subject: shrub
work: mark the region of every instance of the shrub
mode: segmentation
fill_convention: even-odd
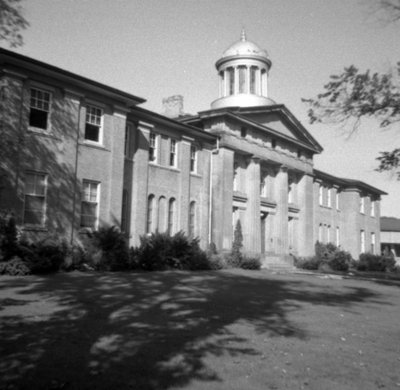
[[[7,260],[14,256],[18,253],[18,233],[14,216],[4,215],[0,216],[0,250],[2,254],[3,260]]]
[[[259,257],[251,257],[243,256],[240,264],[240,268],[250,270],[260,270],[261,268],[261,261]]]
[[[219,254],[214,254],[210,256],[208,262],[209,260],[210,269],[213,270],[219,270],[227,268],[227,262],[224,256]]]
[[[31,274],[31,270],[30,269],[24,261],[20,258],[16,256],[11,259],[11,260],[4,262],[0,263],[0,274],[2,275],[23,276]]]
[[[134,259],[132,263],[141,269],[149,271],[174,269],[193,270],[203,270],[210,269],[210,265],[206,253],[199,248],[198,239],[189,239],[183,232],[179,232],[172,236],[165,233],[154,233],[148,236],[144,236],[140,237],[140,247],[131,250],[131,254]]]
[[[337,271],[348,271],[349,268],[352,260],[350,253],[344,251],[338,250],[334,253],[334,254],[333,258],[329,260],[328,264],[332,270]]]
[[[93,232],[92,240],[93,240],[94,247],[98,249],[97,253],[92,253],[91,260],[96,268],[100,270],[111,271],[119,271],[129,269],[129,250],[127,241],[125,235],[115,226],[110,227],[102,227],[97,231]]]
[[[295,258],[295,267],[308,270],[332,271],[348,271],[349,268],[352,261],[351,255],[347,252],[341,250],[331,243],[325,244],[321,243],[317,241],[315,245],[315,256],[311,257]]]
[[[42,274],[51,273],[59,271],[67,255],[67,246],[66,242],[55,241],[51,239],[46,239],[33,244],[22,247],[21,250],[23,253],[29,267],[34,274]]]
[[[316,256],[311,256],[313,257],[295,257],[294,260],[294,265],[298,268],[308,270],[318,270],[320,266],[321,262]]]
[[[359,258],[359,262],[355,262],[356,269],[360,271],[377,271],[379,272],[392,271],[395,267],[396,262],[393,256],[384,256],[376,255],[369,253],[362,253]]]
[[[241,224],[240,220],[237,220],[234,232],[234,239],[232,243],[232,249],[231,254],[227,259],[227,263],[229,267],[235,268],[239,268],[242,261],[242,256],[241,249],[243,245],[243,236],[242,231]]]

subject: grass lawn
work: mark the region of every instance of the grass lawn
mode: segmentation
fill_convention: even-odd
[[[227,389],[278,389],[353,390],[400,389],[400,281],[342,279],[338,276],[295,274],[274,275],[265,271],[219,271],[215,272],[115,273],[64,273],[43,277],[0,277],[0,389]]]

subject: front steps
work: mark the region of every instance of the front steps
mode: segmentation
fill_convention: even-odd
[[[289,255],[274,255],[266,254],[261,257],[262,264],[261,268],[267,270],[277,272],[288,272],[295,271],[294,262],[293,257]]]

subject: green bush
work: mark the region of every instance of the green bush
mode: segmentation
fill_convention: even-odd
[[[165,233],[154,233],[148,236],[144,236],[140,237],[140,245],[131,251],[131,262],[139,268],[148,271],[177,269],[188,270],[206,270],[211,268],[206,254],[199,246],[198,239],[189,239],[183,232],[179,232],[172,236]]]
[[[358,262],[355,262],[355,266],[357,270],[362,271],[375,271],[380,272],[391,271],[395,269],[396,262],[393,256],[384,256],[376,255],[369,253],[361,253]]]
[[[97,251],[91,254],[91,261],[96,269],[107,271],[120,271],[129,269],[129,247],[125,236],[115,225],[110,227],[101,227],[99,230],[92,233],[92,242]]]
[[[0,263],[0,275],[24,276],[27,275],[31,274],[31,271],[27,264],[20,258],[16,256],[11,259],[11,260],[3,262]]]
[[[250,270],[260,270],[261,268],[261,261],[259,257],[253,257],[243,256],[240,264],[240,268]]]

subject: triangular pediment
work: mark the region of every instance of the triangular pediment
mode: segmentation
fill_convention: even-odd
[[[300,142],[309,146],[318,151],[322,150],[321,146],[295,117],[290,112],[285,106],[281,105],[266,107],[253,107],[245,109],[243,108],[239,110],[239,112],[235,113],[238,119],[246,121],[251,125],[256,126],[261,129],[264,128],[266,132],[270,132],[274,134],[296,142]]]

